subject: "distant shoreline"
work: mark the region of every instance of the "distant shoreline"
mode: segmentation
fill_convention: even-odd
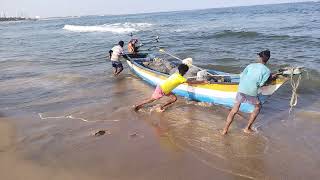
[[[30,18],[18,17],[0,17],[0,22],[9,21],[18,21],[33,20],[37,20],[35,19]]]

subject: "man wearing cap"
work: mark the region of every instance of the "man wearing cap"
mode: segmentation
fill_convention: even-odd
[[[258,98],[258,88],[264,85],[268,80],[271,76],[270,71],[266,65],[266,64],[270,57],[270,50],[265,50],[258,53],[259,58],[257,63],[249,64],[240,75],[240,82],[238,88],[238,93],[237,93],[234,105],[227,118],[227,121],[225,127],[222,132],[223,135],[227,134],[229,128],[234,119],[234,116],[238,113],[241,103],[248,103],[254,105],[255,107],[254,111],[251,113],[248,124],[243,130],[245,133],[249,133],[253,132],[252,127],[251,129],[253,123],[260,112],[261,106],[260,102]]]

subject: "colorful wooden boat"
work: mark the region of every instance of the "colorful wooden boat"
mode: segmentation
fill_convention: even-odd
[[[210,103],[218,105],[222,105],[228,107],[232,107],[237,93],[239,81],[239,77],[235,74],[231,74],[218,71],[210,70],[212,72],[221,76],[225,76],[225,78],[231,79],[231,82],[217,82],[205,84],[197,85],[189,85],[185,83],[179,86],[173,90],[174,94],[193,100],[197,101]],[[150,60],[147,56],[149,54],[137,54],[139,55],[128,54],[126,59],[129,67],[135,74],[148,83],[153,86],[160,84],[170,76],[168,75],[151,69],[143,65],[143,62]],[[259,89],[259,98],[262,104],[281,86],[289,79],[280,75],[277,79]],[[246,113],[250,113],[254,110],[254,106],[250,104],[243,102],[239,110]]]

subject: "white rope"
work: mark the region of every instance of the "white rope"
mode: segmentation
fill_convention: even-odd
[[[97,122],[108,122],[106,121],[113,122],[118,122],[121,120],[98,120],[92,121],[82,118],[75,117],[71,115],[67,115],[54,117],[44,117],[42,113],[38,113],[39,116],[41,120],[52,119],[68,119],[81,120],[81,121],[90,123]]]
[[[290,69],[292,70],[290,77],[291,82],[292,92],[290,103],[290,109],[289,111],[291,114],[292,108],[296,106],[298,102],[298,95],[297,90],[300,84],[301,76],[302,78],[301,74],[299,74],[297,79],[296,82],[293,78],[294,74],[294,68]]]

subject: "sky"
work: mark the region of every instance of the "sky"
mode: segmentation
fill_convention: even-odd
[[[86,15],[99,15],[122,14],[131,14],[142,13],[157,12],[183,10],[201,9],[225,7],[236,6],[244,6],[266,4],[270,4],[292,2],[301,2],[307,0],[191,0],[159,0],[155,1],[151,0],[0,0],[0,13],[5,12],[7,16],[12,16],[24,14],[26,16],[32,17],[36,16],[45,17],[77,16]]]

